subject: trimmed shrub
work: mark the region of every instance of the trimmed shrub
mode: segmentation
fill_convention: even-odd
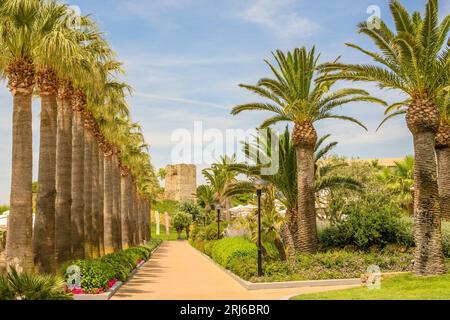
[[[227,267],[230,261],[235,258],[241,258],[247,256],[257,257],[257,249],[253,243],[244,238],[227,238],[218,241],[213,245],[212,250],[212,257],[214,261],[225,267]]]
[[[212,252],[214,245],[216,241],[206,241],[204,245],[204,253],[210,257],[212,257]]]
[[[211,223],[204,228],[204,236],[203,240],[218,240],[218,228],[217,223]],[[222,221],[220,225],[220,233],[222,239],[225,230],[228,226],[228,223],[224,221]]]

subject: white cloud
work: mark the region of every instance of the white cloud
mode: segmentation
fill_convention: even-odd
[[[279,0],[275,1],[271,0],[253,0],[250,6],[237,15],[242,19],[260,25],[268,30],[283,41],[288,42],[296,38],[304,38],[312,35],[320,29],[320,25],[313,21],[294,12],[293,5],[296,1],[288,0]]]

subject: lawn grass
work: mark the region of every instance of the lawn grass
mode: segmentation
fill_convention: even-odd
[[[156,224],[152,224],[151,231],[152,239],[160,239],[164,241],[177,241],[178,239],[178,235],[175,229],[174,228],[170,228],[170,234],[168,237],[166,234],[164,225],[160,225],[160,235],[156,236]],[[186,240],[186,235],[184,231],[183,231],[181,235],[182,235],[182,240]]]
[[[383,280],[381,289],[369,289],[365,287],[336,291],[297,296],[292,300],[450,300],[450,274],[442,276],[432,277],[424,277],[422,278],[416,277],[411,274],[406,274],[388,278]]]

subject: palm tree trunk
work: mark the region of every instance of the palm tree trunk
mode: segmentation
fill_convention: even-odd
[[[92,248],[93,236],[92,231],[93,227],[92,212],[92,177],[93,173],[92,168],[93,161],[92,157],[93,151],[92,144],[93,146],[93,138],[92,134],[87,126],[85,126],[85,130],[84,167],[84,205],[85,203],[84,212],[84,229],[85,239],[84,243],[85,259],[92,259],[93,255]],[[86,119],[86,123],[90,120]]]
[[[56,76],[53,72],[49,71],[40,73],[38,77],[41,100],[39,165],[38,182],[38,192],[36,202],[36,212],[33,236],[34,264],[39,272],[50,274],[56,272],[55,255],[55,211],[56,189],[56,148],[57,126],[57,102],[56,97],[57,89]]]
[[[93,142],[92,155],[92,240],[91,244],[92,250],[92,255],[94,259],[100,257],[100,248],[99,244],[100,240],[99,237],[100,219],[98,193],[99,195],[99,150],[97,142],[95,138]]]
[[[296,249],[300,252],[305,253],[316,253],[318,248],[316,211],[315,204],[315,184],[314,151],[317,141],[317,133],[312,123],[308,122],[296,123],[292,134],[292,140],[296,148],[297,162],[298,207],[298,211],[292,211],[297,214],[298,220],[298,232],[291,226],[291,232],[295,231],[292,235]]]
[[[104,160],[104,248],[105,254],[110,254],[114,252],[114,237],[113,239],[114,231],[113,206],[112,177],[112,153],[109,151],[105,153]]]
[[[437,170],[434,146],[435,140],[435,134],[431,132],[419,132],[414,135],[415,157],[416,157],[415,166],[415,214],[416,236],[416,249],[414,270],[416,274],[421,275],[443,274],[445,272],[441,232],[440,203],[437,179]]]
[[[120,199],[120,186],[117,185],[118,168],[119,162],[118,164],[117,152],[114,152],[112,159],[112,183],[111,185],[113,197],[113,205],[112,209],[113,221],[113,239],[114,251],[116,252],[121,250],[121,246],[120,223],[121,223],[120,214],[119,197]]]
[[[58,95],[58,114],[57,137],[56,166],[56,188],[57,192],[56,199],[55,230],[55,255],[57,268],[71,259],[71,222],[72,190],[72,129],[73,107],[72,101],[73,91],[70,83],[66,81],[62,81],[59,86]]]
[[[435,150],[436,140],[436,136],[439,126],[439,114],[435,104],[431,101],[424,99],[415,99],[409,107],[406,118],[408,126],[413,135],[414,140],[415,158],[414,178],[415,224],[415,237],[416,245],[414,271],[415,275],[433,275],[445,273],[441,231],[441,217],[440,202],[437,175],[437,167]]]
[[[441,118],[441,121],[438,132],[436,136],[436,148],[438,171],[438,183],[440,199],[441,209],[441,216],[443,219],[450,220],[450,123]]]
[[[72,154],[72,200],[73,200],[71,208],[71,224],[72,228],[71,232],[72,252],[73,259],[84,259],[84,244],[85,240],[84,227],[84,146],[85,142],[84,131],[84,118],[83,114],[84,110],[82,106],[76,106],[75,104],[73,121]]]
[[[152,209],[151,204],[151,200],[149,197],[147,200],[147,204],[146,211],[147,209],[146,217],[147,221],[146,219],[146,242],[149,242],[151,239],[151,211]]]
[[[124,250],[129,248],[130,246],[129,213],[129,201],[128,197],[129,193],[128,191],[129,187],[129,174],[126,170],[122,170],[121,175],[121,215],[122,237],[122,249]]]
[[[134,244],[135,246],[139,244],[139,240],[138,223],[138,209],[139,211],[138,204],[138,199],[136,187],[136,183],[134,183],[133,186],[133,213],[132,217],[133,217],[132,223],[133,231]]]
[[[99,188],[98,192],[99,210],[99,246],[100,256],[105,256],[104,239],[104,183],[104,156],[103,145],[101,145],[99,149],[98,160],[99,158],[99,168],[98,170],[99,174],[98,179],[99,177]]]
[[[6,264],[7,268],[15,267],[18,272],[33,272],[32,234],[33,225],[32,214],[32,93],[34,85],[34,67],[29,61],[21,60],[17,60],[10,64],[7,71],[9,79],[8,85],[13,96],[13,117],[12,140],[12,165],[11,180],[10,213],[8,220],[6,251]]]
[[[443,219],[450,220],[450,147],[446,147],[448,148],[437,149],[438,169],[439,174],[438,177],[439,192],[440,198],[442,217]]]
[[[285,248],[286,248],[287,253],[290,260],[290,261],[294,261],[295,259],[296,253],[294,240],[292,236],[292,233],[289,227],[289,225],[286,221],[286,223],[283,223],[280,229],[280,235]],[[296,222],[295,225],[297,225]]]
[[[133,177],[131,180],[131,184],[130,193],[131,191],[130,198],[130,210],[129,214],[130,220],[130,226],[132,245],[134,246],[138,245],[137,244],[136,221],[136,200],[135,181]]]
[[[296,148],[297,158],[298,184],[298,237],[294,236],[294,240],[298,240],[296,246],[302,253],[316,253],[318,248],[317,233],[317,227],[315,201],[314,164],[314,150],[310,147],[305,148],[301,146]]]

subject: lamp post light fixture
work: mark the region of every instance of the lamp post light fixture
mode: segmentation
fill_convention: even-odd
[[[256,180],[254,184],[257,191],[258,205],[258,277],[262,277],[263,276],[262,263],[262,251],[261,230],[261,203],[262,191],[266,183],[264,180]]]

